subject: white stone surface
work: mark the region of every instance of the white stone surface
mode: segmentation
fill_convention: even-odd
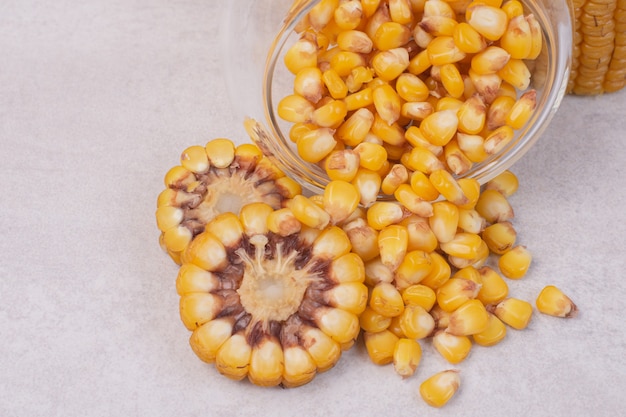
[[[380,416],[384,415],[549,416],[618,416],[626,409],[623,391],[626,387],[624,312],[626,292],[626,91],[594,98],[567,97],[541,141],[513,168],[522,184],[513,199],[519,238],[536,256],[527,278],[510,283],[511,295],[532,301],[545,284],[559,285],[578,305],[581,314],[573,320],[561,320],[536,313],[526,331],[510,331],[505,341],[492,348],[475,347],[466,361],[460,364],[463,385],[455,398],[441,411],[430,409],[418,396],[419,383],[434,372],[449,367],[426,342],[420,370],[411,378],[402,381],[391,368],[372,365],[361,345],[347,353],[335,368],[299,389],[261,388],[228,380],[197,359],[187,344],[189,332],[180,324],[174,281],[178,268],[160,251],[154,215],[156,197],[163,187],[162,179],[184,148],[223,135],[242,142],[246,134],[228,106],[226,89],[220,75],[218,23],[223,0],[3,0],[0,4],[0,364],[0,415],[4,417],[47,416]]]

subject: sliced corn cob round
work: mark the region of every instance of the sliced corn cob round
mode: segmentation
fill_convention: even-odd
[[[243,205],[254,202],[264,202],[274,209],[281,208],[286,200],[301,193],[301,186],[285,175],[265,157],[257,146],[252,144],[243,144],[236,147],[230,139],[218,138],[210,141],[204,146],[192,146],[184,150],[180,158],[180,165],[171,168],[165,176],[165,188],[157,198],[156,222],[161,232],[160,243],[164,251],[168,253],[175,262],[180,263],[180,256],[197,235],[205,230],[205,225],[221,213],[238,213]]]
[[[364,283],[365,271],[362,259],[351,251],[352,245],[346,233],[340,228],[327,222],[313,222],[315,226],[306,226],[311,217],[328,218],[326,211],[293,211],[289,208],[275,209],[267,203],[255,202],[243,206],[237,214],[230,212],[219,214],[207,223],[204,231],[197,235],[181,256],[181,264],[176,283],[180,301],[180,315],[183,323],[191,332],[190,345],[199,358],[214,365],[219,372],[235,380],[247,378],[256,385],[294,387],[307,383],[318,373],[331,368],[340,357],[342,351],[352,346],[360,331],[359,315],[366,309],[368,292]],[[331,209],[341,196],[326,196],[324,200]]]

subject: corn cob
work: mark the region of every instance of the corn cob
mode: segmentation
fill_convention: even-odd
[[[321,196],[322,206],[316,206],[316,199],[296,195],[285,208],[275,209],[266,203],[257,202],[244,205],[237,214],[230,212],[219,214],[207,223],[204,231],[195,237],[181,256],[182,261],[176,284],[180,299],[180,314],[182,322],[191,332],[190,343],[193,350],[204,362],[214,363],[219,372],[230,378],[238,380],[246,377],[256,385],[295,387],[309,382],[316,374],[332,367],[343,352],[352,346],[360,331],[359,315],[365,310],[369,292],[364,284],[365,270],[361,257],[351,252],[352,245],[346,233],[331,222],[337,206],[346,207],[341,201],[344,195],[336,193]]]
[[[594,95],[612,92],[622,89],[626,83],[626,3],[622,0],[569,0],[573,18],[573,56],[572,65],[568,87],[568,92],[580,95]]]

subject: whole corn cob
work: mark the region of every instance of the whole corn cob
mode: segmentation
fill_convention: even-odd
[[[568,87],[568,92],[580,95],[595,95],[620,90],[626,83],[626,0],[569,0],[573,17],[573,30],[574,34],[573,45],[572,65]]]

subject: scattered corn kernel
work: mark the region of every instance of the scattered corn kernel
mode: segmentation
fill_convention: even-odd
[[[460,379],[458,371],[454,370],[446,370],[433,375],[420,384],[420,395],[427,404],[433,407],[442,407],[450,400],[457,391],[460,385]]]
[[[542,313],[557,317],[570,318],[576,316],[578,310],[576,306],[569,297],[568,297],[558,288],[552,285],[548,285],[542,289],[536,300],[537,309]]]

